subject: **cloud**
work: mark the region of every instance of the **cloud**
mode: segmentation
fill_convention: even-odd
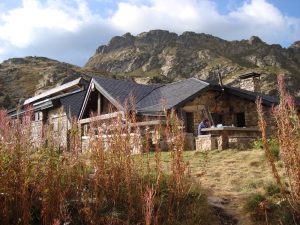
[[[131,31],[136,34],[143,31],[158,28],[171,30],[178,33],[183,32],[187,30],[212,34],[230,40],[244,38],[248,38],[253,35],[257,35],[261,37],[269,43],[276,43],[286,41],[294,41],[299,36],[300,32],[299,26],[300,22],[299,18],[293,18],[284,16],[280,10],[270,3],[265,0],[258,0],[246,1],[239,7],[230,7],[230,11],[226,14],[222,14],[218,9],[217,1],[205,0],[167,0],[163,1],[159,0],[150,0],[147,5],[136,4],[135,2],[123,2],[119,3],[118,8],[114,15],[110,19],[110,24],[124,32]]]
[[[92,13],[88,6],[86,1],[82,0],[73,1],[69,4],[62,0],[49,0],[43,3],[37,0],[23,0],[21,6],[4,13],[0,14],[0,51],[0,58],[12,57],[30,55],[41,55],[81,65],[92,55],[99,43],[106,41],[116,33],[113,28],[108,27],[108,24],[98,15]]]
[[[300,35],[300,19],[286,16],[276,7],[266,0],[246,0],[238,6],[228,3],[228,10],[221,12],[218,0],[122,0],[113,4],[107,0],[99,0],[90,2],[86,0],[22,0],[22,4],[9,10],[3,10],[7,7],[0,7],[0,61],[9,57],[20,57],[28,55],[44,56],[76,64],[82,66],[94,52],[99,45],[107,43],[112,36],[129,32],[136,34],[153,29],[164,29],[179,33],[186,31],[192,31],[211,34],[228,40],[245,39],[253,35],[259,36],[268,43],[280,43],[286,45],[298,39]],[[109,5],[112,11],[108,13],[103,11],[103,15],[99,14],[102,5],[106,10]]]

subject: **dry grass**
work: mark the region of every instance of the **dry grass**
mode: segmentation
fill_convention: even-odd
[[[264,195],[268,186],[274,183],[272,171],[268,165],[268,161],[263,150],[261,149],[251,149],[243,151],[228,149],[229,150],[221,151],[215,150],[205,153],[190,151],[185,151],[183,155],[186,162],[189,162],[189,167],[190,175],[196,184],[200,185],[201,189],[208,197],[210,204],[214,205],[221,208],[224,208],[226,212],[239,220],[238,225],[248,225],[259,224],[257,221],[253,222],[248,212],[244,211],[244,206],[253,194],[259,194]],[[162,152],[161,158],[163,167],[166,171],[170,171],[169,164],[171,160],[171,156],[169,152]],[[279,168],[280,173],[283,177],[285,173],[281,161],[277,161],[276,164]],[[150,154],[150,163],[154,164],[154,156]]]
[[[5,112],[0,111],[0,175],[0,224],[6,225],[11,224],[89,224],[182,224],[183,220],[187,224],[208,224],[206,200],[199,190],[193,186],[192,181],[188,176],[187,165],[183,158],[182,130],[178,128],[181,123],[172,111],[167,129],[161,131],[168,138],[172,156],[168,163],[169,172],[163,171],[161,152],[157,145],[153,156],[153,167],[148,164],[149,149],[147,144],[143,147],[144,154],[132,156],[132,133],[139,137],[140,129],[134,125],[136,120],[135,115],[126,115],[125,121],[120,117],[110,122],[105,128],[96,122],[92,123],[90,131],[91,139],[89,150],[85,153],[79,154],[79,131],[75,125],[70,132],[71,142],[71,152],[61,151],[60,144],[50,128],[45,128],[41,145],[33,145],[31,134],[31,121],[32,115],[29,113],[24,116],[22,121],[13,121],[9,119]],[[142,143],[147,143],[146,139]]]
[[[272,169],[272,172],[277,184],[281,191],[282,203],[281,205],[288,208],[291,216],[291,220],[296,224],[300,221],[300,135],[299,137],[300,125],[299,112],[293,97],[285,90],[284,75],[278,75],[278,86],[280,101],[279,105],[273,108],[273,115],[277,125],[277,130],[276,137],[278,141],[280,150],[280,156],[283,162],[283,167],[286,172],[286,177],[288,181],[288,187],[284,186],[282,180],[286,178],[282,176],[278,173],[278,168],[274,162],[274,157],[272,156],[266,135],[266,124],[262,107],[261,99],[257,99],[257,108],[259,116],[259,124],[262,134],[262,138],[264,146],[264,149],[268,157],[269,164]],[[267,219],[267,212],[266,214],[266,221]]]

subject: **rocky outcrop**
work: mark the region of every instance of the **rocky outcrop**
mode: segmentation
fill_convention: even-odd
[[[233,41],[228,41],[206,34],[198,34],[194,32],[185,32],[180,35],[170,32],[162,30],[153,30],[151,31],[142,33],[136,36],[127,33],[122,36],[115,37],[106,45],[100,46],[95,53],[86,64],[85,68],[108,71],[113,74],[132,77],[164,77],[168,80],[174,80],[192,77],[218,82],[217,74],[220,73],[227,84],[237,85],[237,80],[238,75],[251,71],[263,73],[262,90],[267,93],[274,93],[277,73],[285,73],[288,78],[292,77],[300,84],[300,41],[296,42],[287,49],[275,44],[269,45],[256,36],[249,37],[249,40]],[[295,95],[298,93],[299,85],[295,83],[289,83],[289,87]],[[269,89],[273,87],[273,92]]]
[[[238,76],[247,72],[257,72],[262,74],[262,91],[268,94],[276,94],[276,74],[285,72],[289,90],[300,98],[299,86],[300,82],[300,41],[295,42],[288,48],[283,48],[278,44],[269,45],[254,35],[249,40],[233,41],[227,41],[211,35],[192,32],[185,32],[180,35],[165,30],[154,30],[133,36],[129,33],[112,38],[107,45],[103,45],[99,47],[83,68],[60,62],[43,57],[30,57],[9,59],[0,64],[0,107],[10,108],[19,101],[47,89],[60,84],[66,80],[70,80],[80,76],[87,77],[98,75],[113,76],[128,78],[137,82],[144,83],[169,82],[190,77],[195,77],[213,82],[218,82],[218,73],[223,77],[223,83],[238,86]]]

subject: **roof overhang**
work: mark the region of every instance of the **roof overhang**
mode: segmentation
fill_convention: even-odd
[[[82,78],[78,78],[78,79],[72,81],[57,87],[51,89],[44,92],[40,94],[25,100],[23,105],[27,105],[32,103],[36,101],[47,97],[56,94],[63,94],[70,91],[71,90],[78,88],[80,88],[80,82]]]
[[[46,101],[33,105],[32,108],[28,108],[28,110],[23,108],[23,109],[19,110],[21,111],[17,110],[11,111],[11,113],[9,115],[13,118],[17,118],[15,117],[25,114],[23,113],[30,111],[28,112],[32,111],[34,112],[44,110],[50,108],[52,108],[54,105],[52,101],[51,100],[47,100],[49,101]]]
[[[79,118],[77,119],[82,119],[82,117],[86,108],[90,95],[94,88],[95,89],[97,90],[106,98],[120,111],[124,111],[124,107],[114,98],[99,84],[98,83],[94,78],[92,78],[89,85],[84,101],[82,107],[80,111]]]

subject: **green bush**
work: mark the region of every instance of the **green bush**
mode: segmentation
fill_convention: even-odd
[[[263,145],[262,140],[260,137],[259,139],[257,139],[253,142],[253,146],[251,146],[255,149],[263,149]]]
[[[278,141],[275,139],[268,139],[268,143],[269,143],[270,150],[274,159],[278,161],[280,158],[280,150]]]
[[[280,188],[278,187],[279,186],[273,183],[271,183],[269,184],[265,187],[266,194],[269,196],[272,196],[276,194],[280,193]]]
[[[274,138],[270,138],[269,140],[268,138],[268,144],[272,155],[274,159],[278,161],[280,158],[280,150],[278,140]],[[253,143],[253,148],[256,149],[263,149],[263,143],[261,138],[256,140]]]
[[[255,194],[251,196],[250,196],[248,200],[245,205],[245,210],[249,212],[254,212],[257,208],[260,203],[265,200],[265,197],[259,194]]]

